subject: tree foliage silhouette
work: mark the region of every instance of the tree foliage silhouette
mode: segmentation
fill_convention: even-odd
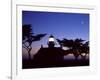
[[[85,42],[81,47],[81,57],[84,59],[86,59],[87,54],[89,54],[89,41]]]
[[[64,38],[63,40],[57,39],[58,42],[61,46],[62,48],[63,46],[68,48],[68,50],[66,50],[66,52],[73,53],[73,56],[74,54],[76,61],[78,57],[80,54],[81,56],[81,57],[85,59],[87,54],[89,53],[89,44],[88,46],[89,42],[86,42],[84,43],[85,40],[79,39],[78,38],[74,40],[70,39],[70,40]],[[85,53],[85,55],[81,55],[84,53]]]
[[[32,49],[32,43],[35,41],[39,41],[47,34],[35,34],[37,35],[33,34],[32,30],[32,26],[29,24],[25,24],[27,25],[23,25],[22,28],[22,42],[23,48],[25,48],[26,49],[28,53],[29,59],[31,59],[31,53],[30,53]]]

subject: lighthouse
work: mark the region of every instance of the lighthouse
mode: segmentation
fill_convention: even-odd
[[[50,35],[49,38],[48,42],[48,46],[49,48],[53,48],[55,45],[55,40],[53,35]]]

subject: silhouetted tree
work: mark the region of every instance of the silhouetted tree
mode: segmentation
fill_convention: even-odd
[[[62,49],[63,46],[63,41],[59,39],[56,39]]]
[[[73,53],[73,56],[74,54],[76,61],[79,55],[80,55],[82,50],[81,51],[83,44],[84,40],[80,39],[79,40],[78,38],[74,40],[70,39],[71,40],[65,39],[61,40],[57,39],[57,40],[60,45],[68,48],[68,50],[66,50],[66,52]],[[85,44],[84,45],[85,47]]]
[[[73,48],[74,52],[73,50],[75,58],[77,59],[78,57],[81,53],[80,53],[82,45],[83,45],[83,41],[85,40],[79,39],[75,39],[74,42]]]
[[[74,41],[72,39],[68,40],[69,39],[63,39],[63,46],[68,47],[70,49],[72,49],[74,44],[73,45]]]
[[[25,48],[27,50],[29,58],[30,61],[31,57],[31,53],[30,53],[32,49],[32,44],[34,41],[38,41],[42,39],[46,34],[40,34],[34,35],[32,31],[32,27],[29,23],[28,25],[23,25],[22,28],[22,38],[23,42],[22,40],[23,48]]]
[[[82,59],[86,59],[87,54],[89,54],[89,41],[85,42],[81,47],[81,55]]]

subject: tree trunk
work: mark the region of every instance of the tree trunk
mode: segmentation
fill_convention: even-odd
[[[79,51],[77,49],[74,54],[75,58],[75,60],[78,60],[79,55]]]
[[[31,46],[28,51],[29,60],[31,60],[31,48],[32,50]]]
[[[29,51],[28,52],[29,60],[31,60],[31,55]]]

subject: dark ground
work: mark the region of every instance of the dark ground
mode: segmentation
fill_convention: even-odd
[[[41,68],[45,68],[58,67],[71,67],[84,66],[89,66],[89,60],[88,59],[84,60],[66,60],[59,62],[54,63],[56,62],[48,63],[50,62],[42,63],[38,62],[40,63],[38,63],[33,60],[23,60],[22,63],[22,68],[24,69],[28,69]]]

